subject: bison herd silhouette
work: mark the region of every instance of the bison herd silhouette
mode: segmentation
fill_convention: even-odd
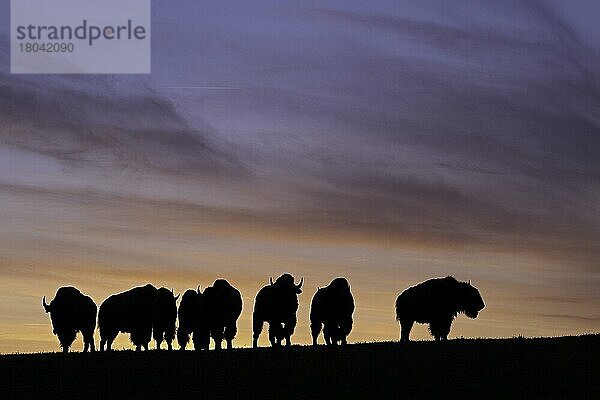
[[[185,290],[178,309],[176,303],[180,296],[165,288],[157,288],[149,284],[109,296],[100,306],[99,311],[93,300],[73,287],[60,287],[53,300],[48,304],[44,295],[42,302],[45,311],[50,314],[53,330],[64,352],[68,351],[78,332],[83,335],[84,351],[95,351],[94,336],[97,318],[100,337],[100,351],[111,350],[113,342],[119,333],[128,333],[136,350],[148,350],[150,341],[155,340],[157,350],[165,341],[168,349],[172,349],[172,342],[176,337],[181,351],[185,349],[191,338],[195,350],[208,350],[211,337],[217,349],[221,349],[224,339],[229,350],[237,332],[237,322],[242,310],[242,298],[240,292],[224,279],[217,279],[211,287]],[[407,342],[414,322],[426,324],[435,340],[446,340],[453,320],[460,313],[475,319],[485,305],[479,291],[470,282],[461,282],[449,277],[431,279],[407,289],[398,296],[395,303],[396,318],[400,324],[400,342]],[[298,295],[302,292],[303,278],[297,285],[292,275],[285,273],[259,290],[255,298],[253,317],[253,347],[256,347],[265,322],[269,325],[268,331],[269,341],[273,347],[281,346],[283,341],[289,346],[297,323]],[[326,287],[318,289],[311,301],[310,324],[313,345],[317,346],[317,339],[322,330],[326,345],[345,345],[352,329],[355,306],[349,283],[346,278],[336,278]]]

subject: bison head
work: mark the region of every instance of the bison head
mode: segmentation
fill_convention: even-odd
[[[479,312],[485,307],[484,301],[483,300],[478,289],[471,285],[470,281],[467,283],[461,283],[460,294],[460,299],[462,308],[466,316],[473,319],[477,317]]]
[[[164,302],[168,304],[177,301],[180,296],[180,294],[174,295],[174,290],[172,289],[170,290],[163,287],[163,288],[158,289],[156,293],[156,297],[155,301]]]
[[[46,313],[49,313],[52,325],[52,331],[58,338],[64,352],[66,352],[73,342],[74,342],[77,330],[73,326],[72,318],[62,305],[65,303],[58,304],[58,308],[53,300],[48,304],[44,295],[42,300],[42,304]]]
[[[350,286],[346,278],[338,277],[340,278],[335,278],[330,284],[329,286],[339,293],[350,293]]]
[[[295,284],[293,276],[288,273],[286,273],[277,278],[277,279],[274,283],[271,277],[270,280],[270,284],[278,289],[283,290],[289,291],[298,294],[302,293],[301,288],[303,284],[303,277],[300,281],[298,285]]]

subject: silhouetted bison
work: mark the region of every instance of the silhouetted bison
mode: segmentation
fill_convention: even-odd
[[[242,298],[240,292],[223,279],[217,279],[212,286],[204,289],[203,300],[207,308],[208,316],[208,324],[210,335],[214,339],[216,349],[221,349],[223,337],[226,341],[228,350],[232,348],[232,341],[237,332],[237,322],[242,310]]]
[[[172,350],[172,342],[175,336],[177,309],[176,302],[180,295],[174,296],[173,290],[169,290],[163,287],[157,290],[152,309],[152,329],[153,337],[156,342],[156,349],[160,350],[161,343],[164,339],[167,344],[168,350]]]
[[[42,300],[42,303],[46,313],[50,313],[53,329],[53,333],[57,335],[61,346],[64,352],[68,352],[69,348],[75,339],[78,331],[82,333],[84,345],[83,351],[86,352],[89,348],[92,353],[95,349],[94,340],[94,332],[96,325],[97,306],[91,298],[83,294],[77,289],[73,287],[61,287],[57,291],[53,300],[47,305],[45,295]]]
[[[298,300],[297,296],[302,292],[301,288],[303,283],[303,278],[297,286],[292,275],[286,273],[277,278],[274,284],[270,278],[270,285],[262,288],[256,295],[253,316],[253,347],[257,347],[258,343],[258,339],[262,330],[264,321],[269,323],[269,339],[272,346],[279,346],[284,338],[288,347],[291,343],[290,338],[294,331],[297,321],[296,314],[298,307]]]
[[[352,317],[355,307],[353,298],[348,281],[344,278],[335,278],[327,287],[318,289],[312,300],[310,314],[311,330],[313,341],[313,345],[317,345],[317,338],[323,326],[324,341],[329,345],[346,344],[347,338],[352,328],[353,321]]]
[[[401,341],[409,341],[409,336],[414,322],[428,323],[430,331],[435,340],[446,340],[453,320],[461,312],[471,318],[475,318],[485,305],[479,291],[468,282],[459,282],[453,277],[449,276],[445,278],[431,279],[407,289],[398,296],[395,306],[396,312],[396,319],[400,322],[401,330]]]
[[[196,291],[189,289],[183,294],[178,311],[178,315],[179,325],[177,331],[177,339],[181,350],[185,350],[191,334],[195,350],[201,350],[209,348],[210,337],[208,325],[208,316],[206,306],[204,302],[204,297],[199,286]]]
[[[130,333],[130,339],[138,351],[142,348],[148,350],[148,343],[150,342],[152,334],[152,310],[157,291],[153,285],[148,284],[141,287],[136,287],[122,293],[111,295],[101,304],[98,315],[98,324],[101,338],[100,347],[101,352],[106,344],[106,350],[110,350],[113,342],[119,332]]]

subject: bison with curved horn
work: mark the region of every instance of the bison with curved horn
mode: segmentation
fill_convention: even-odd
[[[311,331],[313,341],[313,345],[317,346],[317,340],[322,328],[325,341],[327,345],[337,345],[338,343],[344,345],[347,343],[347,337],[352,329],[353,321],[352,317],[355,307],[354,301],[348,281],[344,278],[335,278],[327,287],[318,289],[312,300],[310,313]]]
[[[89,296],[83,294],[77,289],[73,287],[61,287],[57,291],[53,300],[48,304],[44,295],[42,302],[45,312],[50,314],[54,334],[58,337],[63,352],[67,352],[75,339],[77,332],[81,332],[83,337],[84,347],[83,351],[95,351],[94,338],[94,332],[96,325],[97,306]]]
[[[221,349],[223,339],[225,338],[228,350],[232,348],[232,342],[237,332],[237,321],[241,313],[243,304],[240,292],[227,281],[223,279],[217,279],[212,286],[205,289],[204,294],[204,301],[206,305],[208,316],[208,326],[211,336],[215,343],[215,349]]]
[[[162,287],[156,291],[156,295],[152,307],[152,331],[153,337],[156,342],[156,349],[160,351],[162,340],[166,341],[168,350],[172,350],[172,341],[174,340],[176,327],[177,309],[176,302],[180,295],[175,296],[173,291]]]
[[[253,347],[257,347],[258,343],[258,339],[262,330],[264,321],[269,324],[269,340],[272,346],[279,346],[284,338],[287,346],[291,345],[291,336],[294,332],[296,326],[297,320],[296,314],[298,309],[298,296],[302,291],[303,279],[297,284],[294,283],[294,279],[292,275],[285,273],[274,282],[270,278],[270,285],[264,287],[256,294],[253,316]]]
[[[111,350],[112,344],[119,332],[130,333],[130,339],[138,352],[142,348],[148,350],[148,345],[152,336],[152,311],[157,292],[157,288],[150,284],[133,288],[124,292],[116,294],[110,296],[101,304],[98,315],[98,323],[101,339],[100,346],[100,350]]]
[[[400,341],[407,342],[414,322],[429,324],[429,331],[436,340],[446,340],[454,318],[461,312],[471,318],[476,318],[478,314],[485,306],[484,302],[477,288],[473,287],[470,282],[459,282],[453,277],[449,277],[431,279],[409,288],[402,292],[398,297],[395,304],[396,318],[400,324],[401,330]]]

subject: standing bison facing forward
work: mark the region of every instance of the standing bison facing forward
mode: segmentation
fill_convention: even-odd
[[[428,323],[430,331],[435,340],[446,340],[453,320],[461,312],[471,318],[476,318],[478,314],[485,306],[479,291],[468,282],[459,282],[453,277],[449,276],[445,278],[431,279],[407,289],[399,295],[395,303],[396,319],[400,322],[401,332],[400,341],[409,341],[409,336],[414,322]]]
[[[205,289],[203,296],[204,303],[207,309],[208,323],[209,332],[215,343],[215,349],[221,349],[222,345],[222,340],[225,338],[228,350],[232,348],[232,342],[237,332],[237,321],[241,313],[243,304],[240,292],[224,279],[217,279],[212,286]]]
[[[317,345],[317,339],[322,327],[326,344],[331,345],[346,344],[346,339],[352,328],[353,321],[352,317],[355,307],[353,298],[348,281],[344,278],[335,278],[327,287],[318,289],[312,300],[310,314],[311,328],[311,332],[313,340],[313,345]]]
[[[53,329],[53,333],[57,335],[62,348],[63,352],[67,352],[74,340],[78,331],[82,333],[84,344],[84,352],[89,349],[93,352],[95,350],[94,341],[94,333],[96,322],[97,306],[90,297],[83,294],[77,289],[73,287],[62,287],[58,289],[54,298],[48,305],[44,296],[42,303],[46,313],[50,313]]]
[[[253,347],[257,347],[258,343],[258,339],[262,330],[264,321],[269,323],[269,339],[272,346],[279,346],[284,338],[288,347],[291,343],[291,336],[295,329],[297,321],[296,313],[298,309],[298,295],[302,292],[301,288],[303,283],[303,278],[296,286],[293,276],[287,273],[282,275],[273,283],[272,278],[269,285],[264,287],[256,294],[253,316]]]

